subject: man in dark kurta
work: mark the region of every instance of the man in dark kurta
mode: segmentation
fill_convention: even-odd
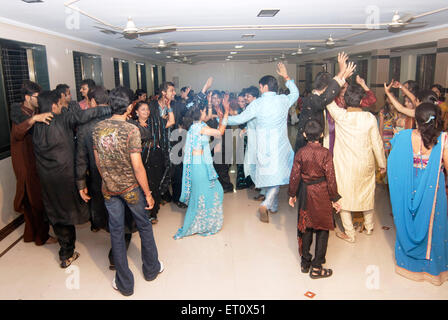
[[[322,137],[323,131],[323,127],[315,120],[309,120],[305,126],[305,135],[308,141],[307,145],[302,148],[296,153],[293,166],[290,177],[289,191],[290,201],[290,205],[294,206],[297,194],[298,212],[298,225],[299,253],[302,258],[301,266],[302,272],[307,273],[312,265],[313,269],[310,277],[317,278],[331,276],[332,272],[331,269],[323,269],[322,266],[325,262],[329,231],[334,229],[333,214],[333,207],[339,207],[336,203],[341,197],[338,193],[332,157],[328,149],[322,147],[318,141]],[[316,233],[316,252],[313,260],[311,260],[312,256],[309,251],[312,243],[313,233]]]
[[[41,188],[39,178],[37,174],[35,158],[32,141],[33,127],[36,122],[50,122],[52,117],[51,113],[41,114],[35,114],[38,106],[37,97],[41,89],[39,85],[30,81],[25,81],[22,87],[23,99],[23,103],[15,103],[11,105],[11,120],[12,124],[11,133],[11,155],[13,168],[17,179],[16,188],[16,193],[14,201],[14,210],[24,215],[25,224],[24,237],[24,242],[35,242],[36,245],[42,245],[46,243],[55,242],[55,239],[49,236],[49,225],[46,219],[41,196]]]
[[[66,268],[80,255],[74,251],[76,236],[75,225],[86,223],[89,219],[89,214],[86,205],[79,195],[75,182],[74,153],[75,146],[73,136],[73,131],[76,126],[87,122],[93,118],[103,116],[111,112],[110,107],[94,108],[77,112],[70,111],[58,104],[59,98],[56,92],[45,91],[39,95],[39,111],[44,112],[53,112],[54,117],[50,125],[38,124],[34,127],[33,140],[37,170],[42,186],[42,197],[46,213],[60,244],[59,257],[61,261],[61,267]]]

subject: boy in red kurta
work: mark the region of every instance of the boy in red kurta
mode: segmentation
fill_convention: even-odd
[[[296,153],[290,177],[289,192],[289,203],[293,208],[296,201],[298,205],[298,233],[299,253],[302,259],[301,264],[302,273],[308,273],[311,267],[310,277],[314,279],[332,276],[332,270],[323,268],[327,247],[329,231],[334,229],[333,208],[339,211],[341,206],[336,202],[342,197],[338,194],[332,157],[329,150],[320,145],[319,140],[323,135],[323,127],[317,120],[309,120],[305,125],[304,136],[308,143]],[[316,248],[314,260],[309,252],[313,239],[313,233],[316,233]]]

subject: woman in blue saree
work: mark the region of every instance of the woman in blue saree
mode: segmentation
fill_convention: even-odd
[[[209,145],[209,136],[222,136],[225,131],[230,106],[228,100],[228,94],[223,101],[225,112],[221,120],[218,129],[209,128],[204,122],[207,118],[205,107],[197,103],[190,108],[183,121],[185,127],[188,131],[185,145],[183,166],[182,191],[180,201],[188,206],[183,225],[175,234],[174,239],[179,239],[189,235],[198,234],[205,236],[211,235],[216,233],[221,229],[223,222],[223,211],[222,207],[223,199],[223,190],[222,186],[218,180],[218,176],[213,166],[213,161]]]
[[[435,104],[425,103],[416,108],[415,118],[418,126],[416,130],[404,130],[396,134],[391,141],[392,149],[388,159],[388,175],[390,195],[396,230],[395,256],[396,260],[396,272],[404,277],[417,281],[427,281],[435,285],[440,285],[448,279],[448,231],[447,200],[443,167],[448,168],[448,145],[445,133],[441,133],[442,126],[439,108]]]

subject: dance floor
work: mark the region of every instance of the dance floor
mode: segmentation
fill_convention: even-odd
[[[253,189],[224,194],[224,225],[220,232],[210,237],[193,236],[174,241],[173,236],[182,224],[185,210],[178,209],[174,204],[167,204],[161,208],[158,224],[153,227],[160,258],[165,264],[165,270],[155,281],[145,282],[141,271],[140,240],[138,234],[134,234],[128,253],[129,265],[134,274],[135,288],[133,297],[124,297],[110,286],[115,273],[108,269],[109,234],[104,231],[92,233],[89,224],[77,226],[76,250],[81,254],[69,269],[59,268],[57,244],[38,246],[20,241],[0,259],[0,299],[208,299],[303,299],[448,299],[447,284],[437,287],[425,282],[413,282],[394,273],[394,251],[395,233],[387,191],[383,186],[378,186],[376,194],[375,229],[372,235],[357,233],[356,243],[348,243],[336,237],[334,231],[330,232],[326,267],[332,268],[334,273],[331,278],[314,280],[301,272],[296,237],[296,210],[287,206],[287,187],[281,187],[279,212],[270,216],[270,224],[260,223],[257,214],[258,202],[252,199],[255,194]],[[0,244],[0,252],[21,236],[23,232],[23,225]],[[312,298],[304,295],[309,291],[316,295]]]

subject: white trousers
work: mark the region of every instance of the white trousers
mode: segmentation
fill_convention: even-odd
[[[353,224],[351,211],[343,210],[341,210],[340,213],[343,226],[345,230],[345,233],[351,238],[355,238],[356,231],[355,230]],[[374,226],[373,219],[373,213],[374,209],[366,211],[363,212],[364,220],[364,225],[367,231],[373,230]]]

